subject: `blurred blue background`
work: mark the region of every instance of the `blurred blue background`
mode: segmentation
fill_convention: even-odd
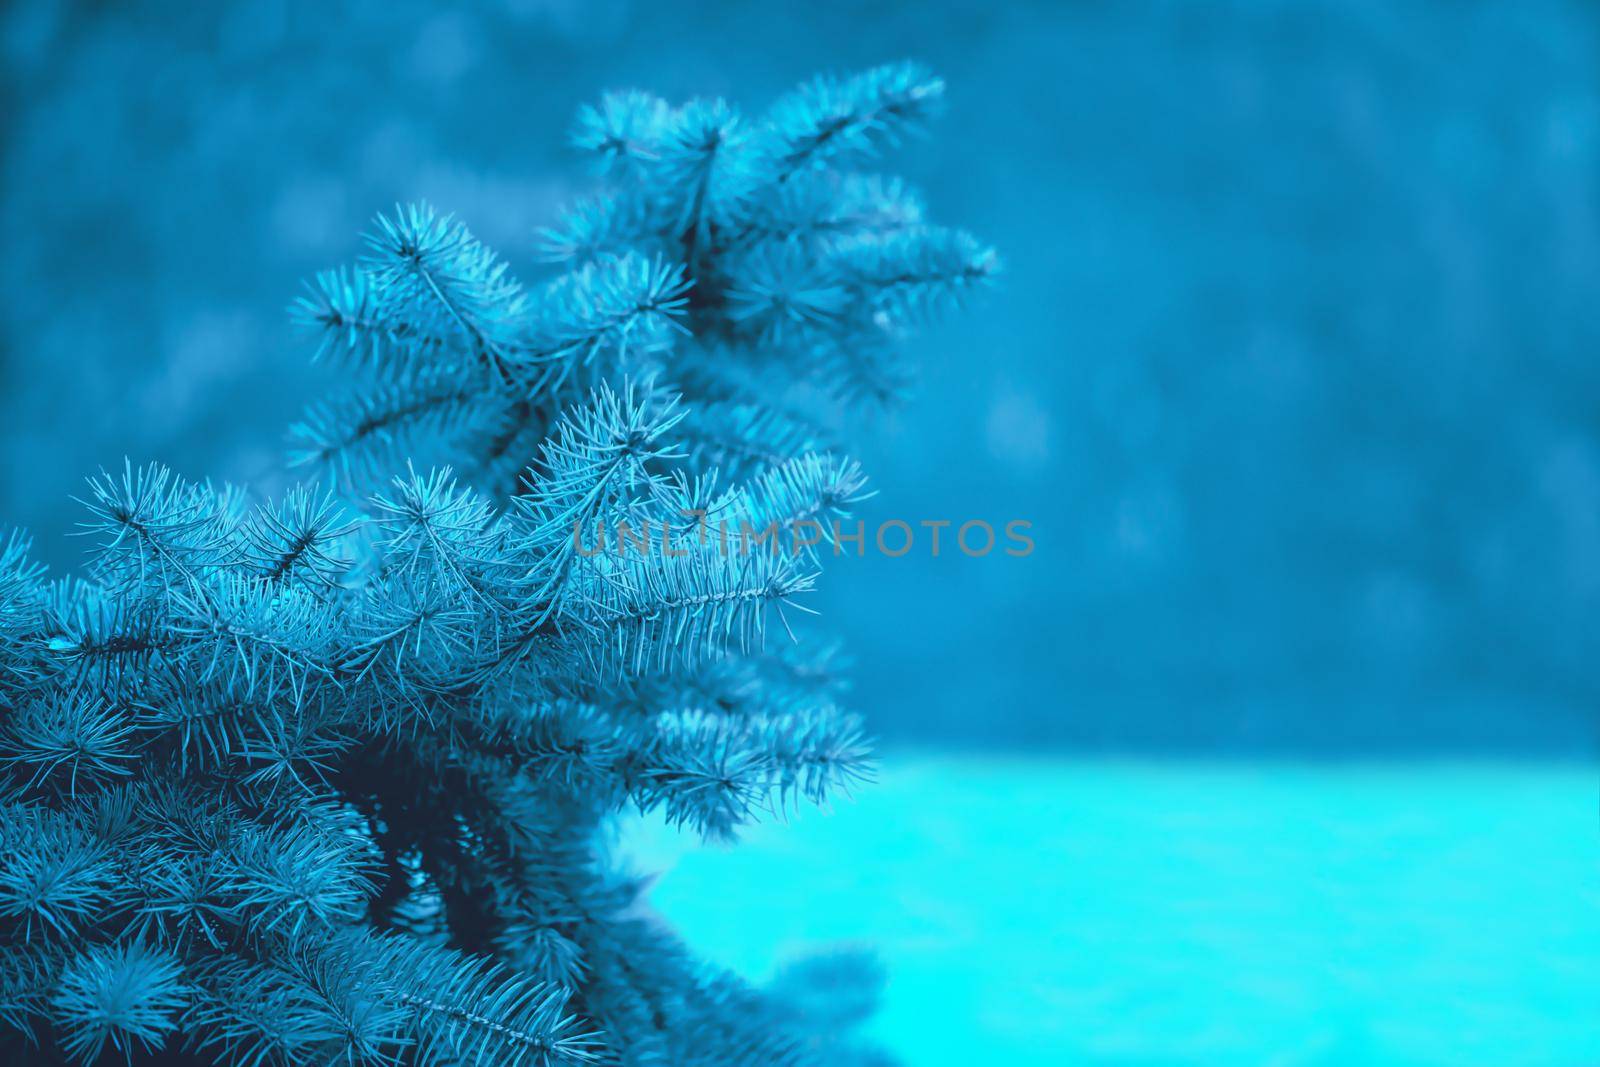
[[[637,849],[665,866],[657,903],[711,954],[758,977],[789,949],[834,937],[879,941],[893,969],[880,1035],[915,1063],[1600,1064],[1600,879],[1594,758],[1600,627],[1600,10],[1582,2],[1412,3],[1348,0],[1086,3],[645,4],[624,0],[511,0],[464,10],[412,1],[119,5],[18,0],[4,9],[0,517],[34,530],[51,562],[71,566],[71,503],[83,475],[127,456],[269,487],[279,478],[282,430],[319,383],[282,311],[305,275],[354,257],[366,222],[395,201],[430,198],[533,277],[534,230],[589,184],[563,147],[572,110],[610,87],[645,86],[670,98],[721,94],[755,107],[810,73],[917,57],[949,80],[949,116],[890,163],[926,191],[934,213],[998,245],[1009,270],[996,296],[919,347],[923,378],[909,405],[864,427],[878,518],[1031,520],[1032,557],[844,558],[828,571],[820,604],[856,658],[856,698],[886,742],[884,781],[844,812],[770,830],[731,853],[693,851],[641,829]]]

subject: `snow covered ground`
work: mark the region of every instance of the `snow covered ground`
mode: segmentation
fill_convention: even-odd
[[[828,816],[807,812],[791,824],[760,827],[734,848],[695,847],[660,826],[631,826],[625,840],[644,865],[664,869],[653,901],[698,950],[759,980],[787,957],[829,942],[874,943],[892,974],[875,1034],[909,1064],[1036,1064],[1375,1067],[1571,1067],[1600,1061],[1600,768],[1578,764],[1398,763],[1362,765],[1087,761],[907,756],[889,761],[880,782]]]

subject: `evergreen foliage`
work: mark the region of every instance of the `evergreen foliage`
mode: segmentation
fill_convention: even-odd
[[[846,955],[791,969],[766,993],[699,963],[641,906],[642,883],[608,858],[606,820],[629,804],[716,839],[804,802],[822,804],[870,775],[870,754],[859,718],[844,708],[834,651],[766,637],[804,608],[824,541],[728,546],[708,529],[824,528],[865,496],[860,468],[827,452],[845,403],[888,398],[900,379],[895,343],[932,313],[959,304],[997,270],[994,255],[965,235],[925,224],[917,198],[895,181],[854,172],[933,113],[943,85],[913,65],[809,84],[750,121],[719,100],[676,107],[641,93],[614,94],[581,113],[573,139],[616,184],[545,233],[545,252],[567,272],[527,288],[457,221],[415,205],[378,220],[360,264],[319,276],[293,309],[348,384],[295,426],[292,459],[322,477],[273,502],[134,465],[92,480],[84,499],[90,558],[83,575],[49,582],[15,535],[0,547],[0,1018],[10,1059],[43,1063],[152,1058],[230,1064],[848,1064],[872,1059],[847,1034],[873,996],[871,964]]]

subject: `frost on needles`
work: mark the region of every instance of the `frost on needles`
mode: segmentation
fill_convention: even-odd
[[[696,961],[641,903],[642,883],[607,857],[608,818],[631,805],[714,839],[804,802],[820,804],[868,776],[871,755],[830,649],[786,636],[815,579],[815,553],[727,550],[700,535],[706,516],[733,516],[757,528],[843,514],[865,494],[861,471],[833,448],[843,412],[890,398],[905,378],[898,350],[906,332],[977,291],[998,269],[993,253],[963,233],[930,225],[914,192],[869,168],[938,109],[943,83],[912,64],[807,83],[753,120],[719,100],[674,106],[641,92],[617,93],[582,111],[572,140],[607,175],[609,191],[575,207],[541,237],[555,279],[526,287],[457,221],[417,205],[378,220],[359,264],[319,276],[294,310],[344,384],[293,428],[293,457],[308,479],[276,502],[134,465],[92,480],[84,499],[90,558],[81,576],[48,579],[19,536],[0,543],[0,1051],[8,1062],[158,1061],[233,1064],[843,1064],[880,1062],[848,1033],[874,995],[870,963],[845,954],[799,964],[763,990]],[[625,525],[677,538],[673,551],[595,552],[573,534]]]

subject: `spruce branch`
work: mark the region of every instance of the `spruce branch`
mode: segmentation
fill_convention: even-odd
[[[824,1031],[854,1025],[848,1011],[828,1018],[789,980],[772,995],[700,963],[647,913],[642,879],[619,872],[607,846],[609,821],[635,808],[712,839],[848,793],[874,773],[870,741],[850,702],[839,654],[796,628],[834,524],[870,495],[839,429],[862,399],[896,391],[910,332],[984,288],[999,269],[992,249],[930,222],[920,198],[895,178],[852,171],[935,113],[944,85],[912,64],[810,83],[754,119],[715,99],[674,106],[642,93],[618,93],[581,112],[573,137],[611,184],[542,233],[546,254],[566,271],[527,288],[457,220],[416,204],[379,217],[359,263],[317,275],[290,309],[340,383],[291,429],[291,464],[319,468],[328,488],[299,484],[272,501],[131,462],[91,479],[84,501],[89,561],[80,574],[49,579],[19,534],[0,540],[0,1028],[50,1062],[112,1058],[245,1065],[553,1065],[634,1062],[802,1067],[860,1061],[853,1044]]]

